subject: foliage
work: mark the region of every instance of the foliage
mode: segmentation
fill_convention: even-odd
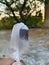
[[[42,27],[43,27],[44,23],[43,21],[42,23],[42,15],[40,11],[38,12],[37,12],[35,16],[29,16],[28,20],[27,20],[26,24],[29,28]],[[12,29],[13,25],[18,22],[16,21],[15,21],[13,17],[4,17],[4,19],[3,17],[1,21],[0,19],[0,29]],[[26,17],[25,16],[25,18],[26,18]]]
[[[45,4],[48,4],[49,2],[49,0],[45,0]]]
[[[2,27],[3,29],[6,29],[7,28],[7,29],[11,29],[13,25],[18,22],[21,22],[21,21],[28,25],[31,28],[33,27],[41,27],[42,26],[42,14],[41,14],[40,5],[44,2],[44,0],[38,0],[38,2],[36,2],[36,0],[22,0],[22,1],[21,0],[0,0],[0,3],[1,3],[3,4],[6,5],[6,7],[4,12],[5,14],[9,15],[9,18],[5,17],[1,20],[1,22],[0,22],[0,29]],[[31,15],[34,11],[36,11],[36,15],[31,17]],[[16,13],[18,12],[19,18],[17,17]],[[39,10],[36,9],[38,8]],[[11,16],[11,14],[13,15]],[[11,19],[13,19],[11,20]],[[29,3],[29,4],[28,4]],[[13,17],[12,16],[13,16]],[[12,18],[11,17],[12,17]],[[40,22],[40,23],[39,23]],[[41,24],[41,25],[40,25]]]
[[[25,23],[27,24],[29,28],[41,27],[43,27],[44,23],[42,20],[42,13],[40,11],[36,13],[36,15],[31,17],[31,15],[29,18],[27,22]]]
[[[44,23],[45,22],[40,21],[35,17],[30,17],[27,22],[28,23],[26,23],[29,28],[34,28],[43,27]]]
[[[8,19],[8,17],[4,17],[4,19],[3,17],[1,21],[0,19],[0,29],[12,29],[13,25],[16,23],[13,17],[9,17]],[[11,22],[12,22],[12,23],[11,24]]]
[[[12,14],[15,20],[19,21],[19,20],[16,15],[16,14],[14,13],[18,11],[20,16],[20,21],[24,21],[22,20],[26,21],[27,20],[23,17],[27,15],[27,17],[35,11],[37,11],[37,8],[41,9],[40,8],[41,2],[39,2],[43,0],[39,0],[37,3],[36,0],[21,0],[23,1],[19,0],[0,0],[0,3],[4,4],[5,6],[6,4],[5,12],[9,14],[9,15]],[[39,11],[39,10],[38,9],[38,11]],[[28,13],[29,13],[29,14],[28,15]]]

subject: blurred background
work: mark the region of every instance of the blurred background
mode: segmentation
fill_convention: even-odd
[[[44,27],[46,24],[49,24],[47,22],[44,22],[45,21],[45,0],[0,0],[0,30],[2,30],[2,29],[12,29],[13,25],[16,23],[18,23],[20,21],[24,23],[30,28],[41,28]],[[48,3],[48,0],[46,0],[46,3]],[[46,8],[48,8],[46,7]],[[47,10],[47,9],[46,9]],[[44,24],[45,23],[45,24]]]

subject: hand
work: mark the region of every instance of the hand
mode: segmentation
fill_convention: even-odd
[[[11,65],[16,61],[14,59],[8,58],[0,58],[0,65]]]
[[[21,62],[15,62],[11,65],[25,65]]]

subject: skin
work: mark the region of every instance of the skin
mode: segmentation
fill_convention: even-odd
[[[19,62],[15,62],[11,65],[23,65],[23,63]]]
[[[0,65],[14,65],[15,62],[15,65],[18,65],[16,61],[14,59],[8,58],[0,58]],[[25,65],[25,63],[21,60],[20,59],[20,64],[23,65]]]
[[[1,58],[0,61],[0,65],[13,65],[11,64],[15,62],[16,61],[10,58]]]

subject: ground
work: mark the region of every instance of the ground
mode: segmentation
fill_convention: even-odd
[[[28,63],[29,65],[49,65],[49,29],[41,29],[40,27],[39,29],[32,29],[29,31],[29,51],[25,57],[22,56],[25,62]],[[12,59],[5,59],[6,58],[9,57],[9,55],[8,52],[12,52],[10,50],[7,49],[9,48],[9,43],[10,43],[10,35],[11,35],[11,31],[0,31],[0,58],[4,58],[4,59],[0,59],[0,65],[4,65],[4,63],[8,62],[7,63],[11,63],[12,62],[13,63],[13,60]],[[5,64],[5,65],[8,65],[8,64]],[[9,51],[7,52],[7,51]],[[10,64],[9,64],[10,65]]]

